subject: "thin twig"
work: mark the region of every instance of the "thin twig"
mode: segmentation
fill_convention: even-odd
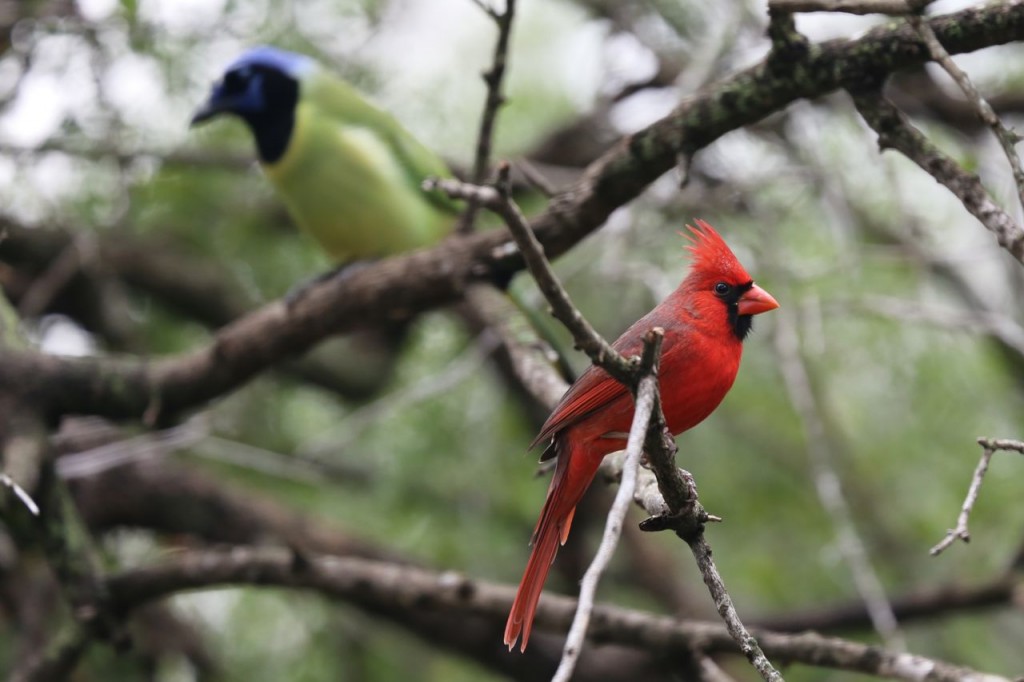
[[[474,0],[479,7],[493,19],[498,29],[498,36],[495,45],[491,68],[482,75],[488,89],[481,118],[473,167],[471,181],[478,184],[484,183],[487,179],[493,145],[494,130],[499,110],[506,101],[502,91],[502,86],[508,62],[508,51],[515,10],[516,0],[505,0],[505,8],[502,13],[490,6],[485,5],[479,0]],[[460,219],[456,230],[463,233],[472,231],[479,205],[470,199]]]
[[[492,150],[494,129],[498,112],[505,102],[505,98],[501,90],[508,61],[508,52],[516,4],[516,0],[506,0],[504,12],[491,12],[498,29],[498,34],[491,67],[484,75],[484,80],[487,85],[487,94],[484,111],[481,118],[473,169],[472,179],[478,183],[485,181]]]
[[[19,302],[18,311],[23,318],[33,318],[43,313],[79,272],[84,261],[96,257],[97,246],[95,236],[89,232],[83,231],[78,233],[40,275],[36,277]]]
[[[655,476],[660,499],[652,499],[650,486],[646,486],[644,508],[655,515],[641,523],[641,529],[647,531],[672,530],[689,546],[718,612],[725,624],[728,633],[765,682],[780,682],[784,679],[774,668],[755,638],[750,633],[740,619],[725,585],[712,558],[712,551],[704,536],[705,522],[722,520],[717,517],[709,515],[699,502],[697,488],[692,476],[675,465],[676,444],[667,429],[659,401],[656,406],[645,444],[649,464]]]
[[[165,429],[144,433],[128,438],[121,439],[60,457],[55,464],[57,473],[65,480],[90,477],[110,469],[162,456],[174,451],[184,449],[198,443],[210,436],[208,420],[201,417],[194,417],[181,424]]]
[[[15,481],[5,473],[0,473],[0,484],[10,489],[14,494],[34,516],[38,516],[40,512],[39,508],[30,495]]]
[[[898,150],[944,185],[959,199],[966,209],[997,237],[997,242],[1024,265],[1024,230],[1000,207],[992,199],[981,183],[977,175],[969,173],[958,165],[955,161],[932,144],[921,132],[911,125],[904,115],[891,103],[877,92],[853,93],[854,101],[859,112],[871,128],[877,132],[879,145],[882,149],[891,148]]]
[[[564,645],[561,661],[551,682],[569,682],[582,649],[594,604],[595,593],[601,576],[612,557],[621,535],[625,517],[632,500],[637,480],[637,473],[658,390],[657,365],[664,333],[659,327],[650,331],[644,341],[644,351],[639,370],[641,375],[636,392],[634,415],[627,442],[620,483],[615,498],[607,516],[605,528],[600,545],[583,577],[575,616]]]
[[[781,682],[782,676],[774,669],[757,640],[743,624],[713,559],[711,547],[705,539],[703,529],[708,521],[722,521],[719,517],[708,514],[698,500],[696,484],[692,475],[676,466],[676,442],[666,427],[662,406],[657,402],[644,446],[651,470],[654,474],[658,495],[653,495],[652,485],[648,482],[638,487],[638,496],[642,496],[641,506],[653,515],[639,525],[642,530],[674,530],[690,549],[717,610],[730,636],[765,682]]]
[[[318,460],[329,454],[339,452],[354,446],[365,431],[384,422],[391,415],[428,401],[438,395],[451,391],[478,373],[488,357],[497,348],[500,341],[495,335],[484,334],[470,352],[463,352],[449,362],[444,371],[426,377],[401,391],[386,394],[359,407],[343,417],[333,426],[296,447],[295,455],[306,460]]]
[[[506,357],[515,382],[524,389],[543,409],[543,414],[538,414],[542,421],[569,387],[561,371],[555,370],[561,360],[559,353],[544,339],[540,336],[531,321],[517,305],[503,292],[491,284],[473,284],[466,289],[465,299],[476,322],[496,337],[498,345],[492,357],[499,360]],[[562,368],[567,374],[569,368]]]
[[[242,442],[218,436],[210,435],[191,451],[195,457],[228,465],[272,477],[281,481],[290,481],[309,484],[323,484],[329,482],[336,485],[364,486],[371,482],[372,476],[369,470],[334,462],[323,458],[302,457],[290,452],[279,452]]]
[[[644,508],[656,515],[641,523],[641,529],[647,531],[673,530],[690,548],[717,610],[725,625],[728,633],[739,649],[766,682],[782,682],[783,678],[772,665],[758,642],[741,621],[719,572],[712,558],[712,551],[704,536],[705,522],[722,520],[708,514],[700,503],[695,482],[691,474],[675,466],[676,445],[666,428],[661,407],[657,404],[644,447],[660,493],[660,504],[668,507],[658,505],[659,500],[652,500],[648,485]]]
[[[973,475],[969,489],[958,517],[956,527],[947,531],[946,537],[929,550],[932,556],[938,555],[958,539],[966,543],[970,541],[968,526],[969,517],[977,500],[982,482],[987,471],[992,457],[997,450],[1012,451],[1024,454],[1024,442],[1006,439],[1000,439],[978,438],[977,442],[982,446],[983,451]]]
[[[789,398],[799,417],[804,434],[816,491],[821,504],[831,519],[839,550],[850,572],[857,590],[867,609],[874,628],[890,648],[902,651],[906,649],[906,644],[882,583],[873,567],[864,544],[857,530],[850,507],[844,494],[841,481],[834,465],[833,445],[812,386],[807,366],[801,354],[799,338],[791,312],[779,311],[776,321],[775,349]]]
[[[548,198],[554,197],[558,191],[548,178],[531,162],[527,159],[523,158],[515,161],[514,166],[523,176],[528,183]]]
[[[991,106],[980,93],[966,74],[954,61],[938,39],[930,24],[919,14],[913,14],[908,17],[909,23],[913,26],[924,42],[931,56],[953,79],[963,92],[983,122],[992,129],[1009,162],[1017,189],[1019,201],[1024,208],[1024,170],[1015,146],[1021,139],[1019,135],[1007,129]]]
[[[1024,441],[1008,439],[992,439],[983,437],[978,439],[978,443],[984,447],[995,450],[1014,451],[1024,455]]]
[[[497,20],[499,13],[493,6],[481,0],[471,0],[472,3],[476,5],[479,9],[492,19]]]
[[[702,533],[687,541],[718,611],[732,639],[737,642],[741,651],[759,673],[765,682],[783,682],[783,677],[771,664],[755,637],[747,630],[740,619],[722,579],[712,558],[712,551]]]
[[[572,334],[576,346],[616,379],[628,385],[633,380],[635,365],[623,358],[600,336],[574,306],[555,275],[544,255],[544,248],[537,239],[525,217],[507,192],[488,186],[480,186],[449,179],[429,179],[423,184],[426,190],[441,190],[453,198],[477,201],[481,205],[496,213],[503,219],[516,242],[527,266],[552,308],[552,313]],[[506,180],[509,170],[507,164],[503,164],[499,170],[501,178]]]

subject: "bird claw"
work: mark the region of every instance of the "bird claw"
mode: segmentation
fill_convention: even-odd
[[[708,514],[701,504],[694,499],[677,513],[671,513],[661,514],[647,518],[639,524],[640,530],[646,532],[658,532],[670,530],[689,542],[688,538],[694,538],[703,533],[706,523],[723,521],[720,517]]]
[[[658,532],[671,529],[677,518],[670,514],[662,514],[650,517],[640,522],[639,527],[641,531],[648,532]]]

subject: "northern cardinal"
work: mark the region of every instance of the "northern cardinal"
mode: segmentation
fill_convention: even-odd
[[[752,329],[752,316],[775,309],[779,304],[771,295],[756,285],[717,232],[707,223],[697,219],[697,228],[689,226],[693,262],[690,272],[675,291],[622,334],[612,346],[625,357],[640,353],[643,336],[653,327],[664,328],[659,380],[664,414],[670,431],[676,435],[699,424],[718,406],[735,381],[742,353],[742,342]],[[608,453],[623,449],[635,408],[629,390],[593,364],[568,390],[545,423],[530,447],[550,441],[540,461],[557,457],[554,475],[531,541],[532,549],[507,622],[503,640],[510,650],[521,635],[521,651],[525,651],[540,594],[559,545],[566,542],[576,506]]]

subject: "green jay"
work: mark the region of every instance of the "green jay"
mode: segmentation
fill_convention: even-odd
[[[351,85],[327,71],[310,57],[263,45],[247,51],[230,64],[205,103],[192,117],[192,126],[226,113],[242,118],[253,135],[262,168],[279,193],[296,223],[309,234],[337,264],[383,257],[436,243],[451,231],[458,207],[444,195],[425,192],[420,185],[428,177],[450,177],[450,172],[439,157],[413,137],[394,117],[365,100]]]
[[[425,178],[452,176],[442,159],[418,141],[394,117],[365,100],[350,84],[335,76],[310,57],[272,47],[262,46],[249,49],[230,64],[192,120],[192,126],[227,113],[241,118],[252,133],[263,170],[277,190],[297,224],[340,266],[358,260],[385,257],[440,242],[453,228],[460,205],[440,193],[422,190]],[[370,391],[376,390],[391,370],[405,326],[399,323],[387,333],[362,337],[361,353],[345,374],[359,376]],[[553,346],[558,347],[546,316],[539,316],[510,292],[511,300]],[[332,353],[332,360],[343,359],[341,354]]]
[[[365,100],[351,85],[335,76],[310,57],[267,46],[251,48],[230,64],[192,120],[193,126],[225,114],[237,116],[247,125],[254,139],[261,166],[297,224],[341,267],[359,260],[375,259],[435,244],[452,231],[459,205],[439,193],[427,193],[421,186],[425,178],[451,176],[443,160],[413,137],[394,117]],[[374,394],[390,376],[408,325],[398,322],[383,330],[369,331],[331,342],[334,347],[318,354],[349,387],[350,396]],[[309,283],[293,288],[286,300],[292,301]],[[313,279],[318,281],[338,270]]]

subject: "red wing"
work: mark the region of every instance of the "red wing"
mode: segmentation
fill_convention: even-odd
[[[611,402],[627,392],[626,387],[612,378],[603,370],[592,364],[577,381],[570,387],[545,423],[540,432],[531,444],[530,449],[550,439],[555,433],[580,420],[597,409]]]
[[[627,388],[610,377],[605,371],[592,364],[567,391],[546,421],[538,435],[530,445],[531,449],[537,445],[546,441],[559,431],[579,421],[596,410],[627,394]],[[627,358],[641,353],[643,335],[654,326],[659,326],[651,319],[658,310],[657,308],[628,328],[612,345],[614,349]],[[663,354],[668,351],[674,340],[673,335],[667,333],[663,346]]]

